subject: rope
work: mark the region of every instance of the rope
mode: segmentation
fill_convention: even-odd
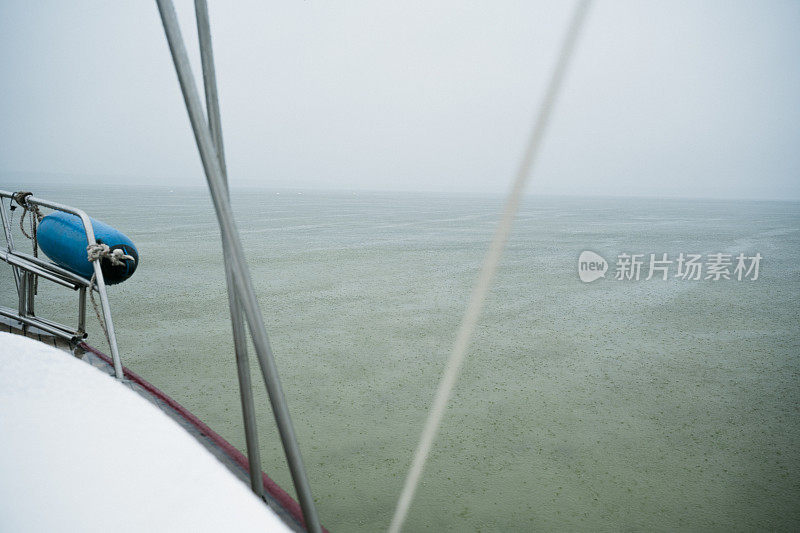
[[[91,244],[87,246],[87,259],[90,263],[104,258],[108,259],[113,266],[125,266],[125,260],[136,260],[131,256],[126,254],[120,249],[111,250],[108,245],[101,243]],[[94,296],[97,284],[96,273],[93,273],[90,281],[89,292],[91,302],[97,318],[101,326],[110,349],[113,349],[107,327],[105,321],[101,315],[99,308]]]
[[[111,342],[109,334],[106,326],[105,321],[101,315],[98,305],[95,299],[94,293],[96,285],[96,274],[93,274],[90,281],[89,293],[91,302],[96,316],[99,323],[103,331],[108,344],[111,350]]]
[[[498,225],[474,287],[465,313],[418,444],[413,460],[389,528],[389,533],[397,533],[401,530],[434,440],[437,433],[476,325],[492,280],[496,271],[522,196],[523,190],[540,147],[541,143],[589,4],[590,0],[579,0],[569,25],[535,123],[517,172],[513,186],[506,203],[502,217]]]
[[[21,232],[27,238],[32,241],[33,253],[33,257],[38,257],[38,240],[37,238],[38,224],[44,216],[37,205],[27,202],[28,198],[34,194],[29,191],[21,191],[13,194],[12,199],[24,209],[19,222]],[[28,212],[32,212],[31,219],[31,235],[27,233],[24,226],[24,221]],[[34,276],[33,281],[33,290],[34,294],[38,294],[38,276]]]
[[[87,246],[87,260],[90,262],[104,258],[108,258],[112,266],[126,266],[125,260],[135,261],[134,257],[131,256],[124,253],[122,249],[117,248],[112,251],[109,246],[103,243],[99,243],[95,244],[91,244]]]
[[[23,208],[23,213],[20,219],[20,228],[24,236],[34,241],[34,247],[36,242],[36,225],[44,216],[37,205],[28,203],[26,199],[34,194],[28,191],[21,191],[13,194],[12,197],[14,201]],[[35,219],[32,218],[33,230],[32,229],[33,236],[29,235],[24,228],[24,221],[25,217],[29,211],[32,212]],[[33,255],[37,255],[35,251]]]

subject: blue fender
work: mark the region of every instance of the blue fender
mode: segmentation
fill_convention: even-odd
[[[91,278],[94,272],[92,263],[87,260],[87,239],[81,219],[73,214],[57,211],[46,216],[40,221],[37,230],[37,238],[40,249],[56,264],[82,277]],[[130,238],[107,224],[90,218],[97,243],[108,245],[111,250],[122,249],[124,254],[132,256],[134,260],[124,260],[124,265],[111,265],[110,260],[106,258],[101,259],[101,268],[105,282],[109,284],[119,283],[129,278],[135,272],[139,259],[138,251]]]

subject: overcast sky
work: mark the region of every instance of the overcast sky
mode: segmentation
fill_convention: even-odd
[[[456,191],[502,193],[508,188],[573,5],[569,2],[497,1],[209,1],[229,174],[232,184],[277,187]],[[530,187],[531,193],[779,198],[800,198],[800,1],[605,1],[592,6]],[[65,180],[181,185],[205,183],[155,1],[1,1],[0,17],[0,186],[42,174]],[[197,76],[200,72],[192,1],[175,4]]]

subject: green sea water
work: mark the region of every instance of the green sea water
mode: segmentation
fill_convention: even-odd
[[[789,202],[583,198],[530,198],[524,203],[408,519],[406,531],[504,531],[799,530],[800,521],[800,204]],[[455,333],[496,222],[502,199],[472,196],[241,189],[232,191],[234,209],[321,518],[332,532],[373,532],[387,527]],[[36,188],[39,196],[81,207],[128,234],[138,246],[141,263],[133,278],[109,290],[123,363],[175,398],[241,450],[244,442],[218,229],[206,189],[92,188],[60,185]],[[613,280],[614,261],[619,253],[727,253],[763,256],[758,280],[643,280]],[[266,395],[259,379],[256,389],[263,466],[268,475],[293,493]],[[38,312],[47,317],[76,321],[75,295],[42,281]],[[583,284],[577,274],[577,258],[584,249],[597,252],[612,264],[606,278]],[[0,268],[0,300],[14,307],[13,282],[8,268]],[[89,342],[103,349],[106,341],[92,319]]]

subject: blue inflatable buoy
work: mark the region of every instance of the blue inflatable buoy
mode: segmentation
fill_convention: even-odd
[[[94,272],[92,263],[87,260],[87,239],[81,219],[73,214],[57,211],[46,216],[40,221],[37,230],[37,238],[40,249],[56,264],[82,277],[91,278]],[[107,224],[90,218],[97,243],[107,245],[112,250],[121,249],[125,255],[131,256],[135,260],[123,259],[124,265],[112,265],[108,258],[101,258],[101,268],[106,284],[116,284],[128,279],[135,271],[139,258],[137,249],[130,238]]]

